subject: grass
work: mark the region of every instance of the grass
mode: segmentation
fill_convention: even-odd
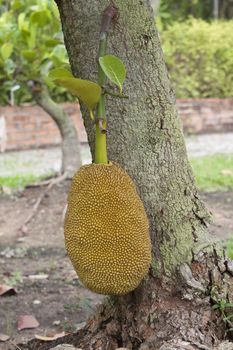
[[[216,155],[212,156],[208,156],[195,158],[191,158],[190,160],[194,173],[196,180],[197,185],[200,190],[208,192],[215,191],[221,191],[233,189],[233,155]],[[30,173],[22,174],[24,175],[19,174],[15,171],[16,174],[11,176],[0,176],[0,187],[3,186],[10,188],[25,188],[29,184],[33,184],[53,175],[52,173],[41,175],[37,175]]]
[[[195,158],[191,158],[190,160],[193,170],[198,188],[201,190],[209,192],[214,191],[225,191],[233,189],[233,155],[215,155],[213,156],[207,156]]]
[[[27,185],[35,183],[43,180],[53,175],[52,173],[40,175],[38,175],[27,173],[26,174],[20,175],[18,174],[10,176],[0,176],[0,188],[2,187],[13,188],[17,189],[20,188],[24,189]]]

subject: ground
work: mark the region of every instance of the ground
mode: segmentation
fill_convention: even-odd
[[[32,188],[11,196],[0,196],[0,283],[13,284],[17,291],[17,295],[0,297],[0,333],[11,335],[10,342],[0,343],[0,350],[6,350],[15,349],[14,344],[26,341],[36,335],[51,335],[64,332],[73,332],[79,328],[100,301],[101,297],[84,289],[81,285],[66,255],[64,246],[62,217],[64,212],[69,183],[68,181],[53,188],[44,199],[40,206],[36,216],[22,232],[19,229],[31,211],[32,207],[43,188]],[[37,329],[17,331],[17,321],[20,315],[33,315],[41,325]]]
[[[43,200],[35,216],[26,228],[20,231],[19,229],[32,210],[33,205],[44,187],[30,188],[15,194],[0,196],[0,238],[1,242],[0,253],[0,273],[1,283],[14,284],[18,294],[11,296],[0,296],[0,333],[11,335],[10,342],[0,343],[0,350],[12,350],[16,348],[13,344],[24,342],[36,335],[51,335],[63,332],[73,332],[83,325],[88,316],[95,308],[102,298],[82,287],[65,253],[63,234],[63,220],[69,181],[55,185]],[[210,227],[210,232],[223,239],[230,236],[233,232],[232,213],[233,191],[227,192],[201,193],[208,207],[214,214],[214,222]],[[40,324],[39,328],[17,331],[17,321],[20,315],[34,315]]]
[[[17,192],[7,186],[22,184],[22,179],[27,183],[32,178],[35,182],[38,176],[44,176],[58,171],[61,163],[61,152],[59,148],[50,148],[19,152],[8,152],[0,155],[0,189],[2,184],[3,192],[0,196],[0,284],[12,285],[16,289],[17,295],[0,296],[0,334],[6,334],[10,336],[10,340],[6,342],[0,342],[0,350],[14,350],[18,348],[13,344],[23,343],[37,335],[41,336],[58,334],[62,332],[73,332],[82,327],[89,314],[93,312],[97,304],[101,302],[102,297],[86,290],[81,284],[65,252],[63,233],[63,221],[65,210],[67,193],[70,185],[69,181],[62,182],[52,188],[44,198],[39,207],[35,216],[28,225],[22,226],[30,214],[35,203],[46,187],[31,187]],[[219,153],[229,155],[233,154],[232,141],[230,142],[229,134],[203,135],[190,137],[186,139],[189,156],[196,161],[192,163],[200,188],[217,188],[227,184],[232,188],[232,158],[225,158],[219,170],[217,166],[220,159],[211,158],[212,164],[207,164],[208,158],[200,158],[204,161],[199,164],[198,158],[207,155],[214,155]],[[233,199],[233,190],[228,191],[202,192],[202,197],[209,209],[213,214],[214,220],[210,228],[211,234],[217,236],[222,240],[233,235],[232,213]],[[18,331],[16,326],[20,315],[33,315],[40,324],[38,328]],[[90,162],[90,153],[87,145],[82,145],[82,157],[83,163]],[[215,184],[217,169],[221,180]]]

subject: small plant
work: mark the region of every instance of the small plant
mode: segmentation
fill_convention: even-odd
[[[103,12],[99,41],[98,64],[98,83],[73,77],[70,71],[63,68],[51,71],[50,76],[54,82],[65,86],[85,104],[91,117],[95,123],[95,153],[93,163],[82,167],[74,176],[68,198],[68,205],[65,218],[64,229],[66,249],[74,267],[85,287],[99,294],[112,295],[126,294],[136,288],[148,272],[151,260],[151,246],[148,219],[142,202],[132,180],[123,168],[115,162],[117,159],[108,160],[106,135],[107,127],[107,119],[105,105],[106,95],[122,98],[127,98],[122,92],[126,74],[126,70],[123,63],[118,57],[106,54],[108,32],[111,20],[117,19],[118,10],[112,3]],[[107,79],[118,88],[109,90],[105,83]]]
[[[23,277],[21,271],[17,270],[13,272],[9,277],[4,279],[4,283],[5,283],[10,286],[13,287],[22,283],[23,281]]]
[[[214,310],[218,310],[220,312],[220,316],[222,320],[225,324],[227,329],[226,333],[233,332],[233,312],[232,314],[233,307],[233,303],[230,303],[228,302],[224,299],[220,299],[217,303],[212,306],[213,311]]]
[[[94,164],[108,164],[106,140],[106,130],[107,126],[105,105],[106,95],[110,95],[114,97],[128,98],[122,94],[122,88],[126,75],[126,70],[122,61],[117,57],[113,55],[106,55],[108,31],[106,28],[106,23],[102,23],[101,27],[99,43],[98,62],[98,83],[92,81],[75,78],[72,74],[69,69],[62,67],[53,70],[49,73],[49,77],[53,82],[66,88],[80,100],[85,104],[89,112],[91,119],[96,123],[96,134],[95,157]],[[107,77],[114,85],[118,87],[119,91],[108,90],[105,85]],[[96,112],[93,111],[96,107]]]
[[[227,257],[232,260],[233,260],[233,238],[231,238],[227,239],[224,243],[226,244],[224,244],[226,248]]]

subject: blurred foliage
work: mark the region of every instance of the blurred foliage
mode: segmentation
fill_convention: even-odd
[[[221,98],[233,96],[233,44],[233,21],[213,21],[209,23],[203,20],[191,18],[184,22],[174,22],[161,32],[161,40],[166,62],[177,97],[184,98],[213,97],[217,97]]]
[[[63,37],[61,29],[58,10],[53,0],[9,0],[7,1],[0,1],[0,97],[0,105],[8,104],[10,100],[10,92],[13,86],[20,85],[20,88],[14,92],[14,103],[17,104],[33,101],[27,87],[28,80],[34,80],[48,85],[50,94],[57,102],[71,99],[71,97],[64,88],[54,86],[46,77],[50,69],[69,63],[63,41]]]
[[[160,25],[163,49],[170,74],[178,97],[225,97],[232,96],[233,64],[233,47],[232,43],[233,35],[233,21],[216,21],[208,23],[201,20],[190,18],[184,21],[189,15],[210,19],[213,11],[213,1],[189,0],[191,1],[182,0],[178,3],[173,0],[161,0],[160,7],[160,15],[157,19]],[[56,101],[60,102],[74,99],[64,88],[56,86],[46,78],[49,71],[53,68],[68,64],[67,54],[63,42],[63,37],[60,25],[58,10],[53,0],[0,0],[0,105],[10,104],[10,91],[15,86],[20,85],[19,89],[14,92],[14,103],[19,104],[32,102],[32,98],[27,86],[28,80],[35,80],[48,84],[50,96]],[[220,5],[220,10],[224,13],[221,6],[228,8],[228,2],[224,0]]]
[[[191,17],[203,19],[210,20],[214,18],[214,0],[180,0],[181,1],[173,0],[160,0],[160,4],[158,14],[160,19],[165,26],[173,21],[183,21],[187,19],[191,16]],[[233,8],[231,0],[218,0],[218,19],[232,19],[233,15]]]

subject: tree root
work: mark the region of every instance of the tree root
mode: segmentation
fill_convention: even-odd
[[[100,307],[98,311],[88,322],[85,328],[76,334],[60,338],[48,345],[34,340],[28,343],[22,350],[48,350],[61,343],[71,344],[83,350],[114,350],[121,347],[132,350],[233,350],[233,343],[226,341],[228,324],[224,318],[220,308],[213,309],[212,305],[221,305],[221,299],[233,303],[233,275],[231,269],[231,262],[218,254],[214,245],[207,250],[203,249],[194,256],[191,264],[183,265],[177,270],[172,279],[165,276],[158,278],[151,271],[138,288],[134,291],[125,296],[117,297],[108,297]],[[232,308],[230,307],[229,313],[232,314]]]

